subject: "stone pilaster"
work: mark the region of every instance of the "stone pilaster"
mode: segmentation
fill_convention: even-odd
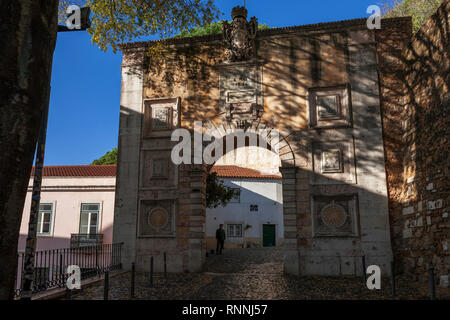
[[[297,213],[296,190],[296,177],[297,167],[281,167],[280,171],[282,175],[283,195],[283,205],[284,227],[284,240],[283,245],[285,248],[285,252],[284,271],[287,273],[297,275],[299,274],[299,258],[297,238]]]
[[[142,114],[142,101],[143,84],[142,55],[138,52],[125,54],[122,66],[122,86],[121,91],[120,114],[118,149],[118,157],[115,202],[113,240],[114,243],[124,242],[121,255],[123,267],[128,270],[136,258],[136,234],[138,203],[139,159],[140,149]]]

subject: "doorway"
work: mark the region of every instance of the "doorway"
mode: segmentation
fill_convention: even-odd
[[[272,224],[263,224],[263,247],[267,247],[276,246],[276,225]]]

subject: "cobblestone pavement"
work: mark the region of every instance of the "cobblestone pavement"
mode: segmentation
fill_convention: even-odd
[[[167,280],[160,274],[155,274],[153,286],[149,287],[149,275],[144,273],[136,273],[135,299],[216,300],[253,299],[257,300],[300,299],[392,299],[389,279],[383,279],[381,290],[368,290],[359,277],[292,276],[283,274],[283,251],[278,248],[256,248],[254,249],[226,249],[222,255],[210,255],[207,259],[203,273],[187,273],[169,274]],[[419,286],[405,277],[398,277],[397,282],[397,299],[428,299],[426,286]],[[130,299],[130,272],[110,278],[110,288],[109,299]],[[98,299],[103,299],[103,283],[84,289],[79,293],[72,296],[73,300]],[[449,295],[445,294],[437,297],[449,299]]]

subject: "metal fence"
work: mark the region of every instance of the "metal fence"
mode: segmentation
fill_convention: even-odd
[[[33,286],[33,293],[41,292],[50,289],[59,287],[64,288],[67,280],[69,276],[66,272],[68,266],[75,265],[79,267],[81,272],[81,280],[99,276],[106,271],[122,269],[121,254],[123,243],[115,243],[111,244],[106,244],[86,246],[75,248],[70,248],[36,251],[35,256],[35,266]],[[24,265],[24,257],[25,253],[18,253],[18,263],[15,286],[15,296],[19,298],[21,291],[22,277]]]

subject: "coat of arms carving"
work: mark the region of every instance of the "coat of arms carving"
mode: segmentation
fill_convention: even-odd
[[[255,43],[255,39],[258,27],[257,17],[252,17],[248,23],[247,18],[247,10],[243,7],[238,6],[233,8],[231,13],[233,21],[229,23],[226,21],[223,22],[223,34],[225,43],[227,47],[226,53],[227,61],[231,62],[247,60],[253,56],[255,56],[256,50]]]

